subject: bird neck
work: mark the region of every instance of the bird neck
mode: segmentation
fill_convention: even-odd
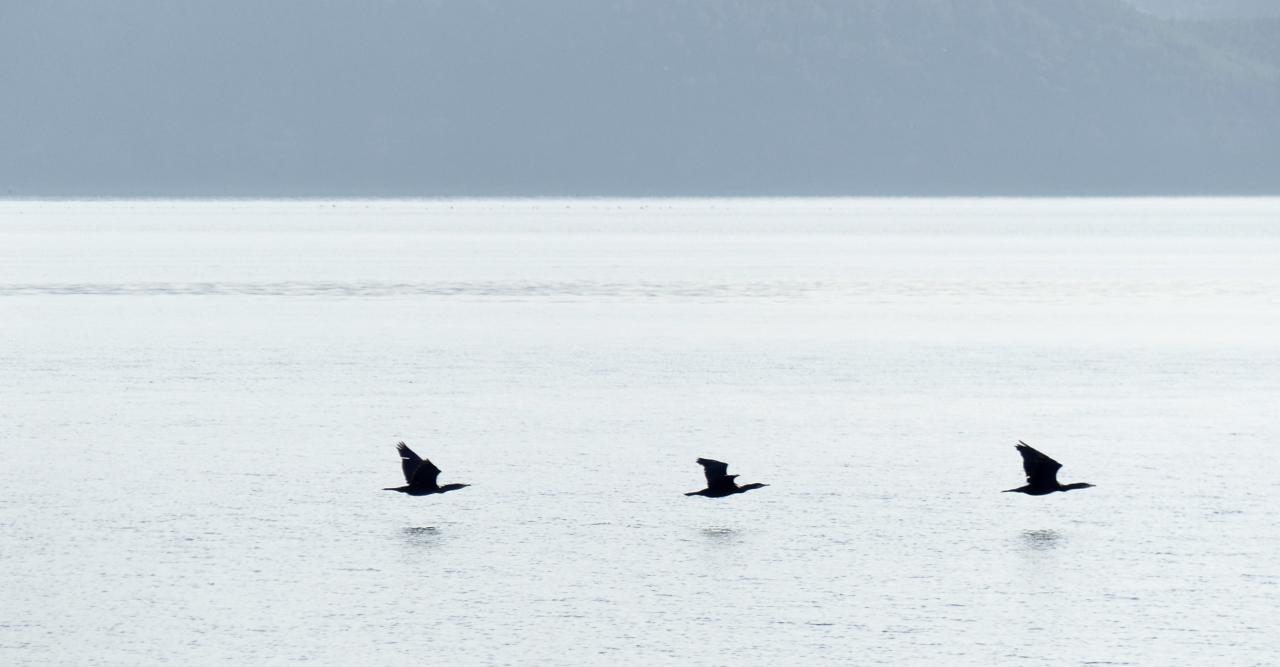
[[[1062,485],[1059,490],[1066,491],[1078,489],[1090,488],[1096,485],[1086,483],[1074,483],[1066,485]]]

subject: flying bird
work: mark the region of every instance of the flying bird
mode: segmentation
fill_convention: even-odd
[[[1006,490],[1002,492],[1017,492],[1029,495],[1046,495],[1052,492],[1088,488],[1095,485],[1081,482],[1063,485],[1056,479],[1057,471],[1062,467],[1060,463],[1035,449],[1020,440],[1016,447],[1023,459],[1023,465],[1028,484],[1019,488]]]
[[[767,486],[767,484],[755,483],[740,486],[734,481],[739,475],[727,475],[727,463],[709,459],[699,458],[696,462],[703,467],[707,482],[707,488],[699,491],[686,493],[686,497],[698,495],[713,498],[720,498]]]
[[[444,493],[464,488],[471,485],[457,483],[441,486],[436,482],[441,470],[428,460],[420,457],[403,442],[399,442],[397,448],[402,461],[402,467],[407,485],[399,487],[391,487],[383,489],[401,492],[409,495],[418,496]]]

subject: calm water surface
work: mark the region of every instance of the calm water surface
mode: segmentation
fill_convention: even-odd
[[[1280,200],[945,200],[365,202],[0,202],[0,664],[290,663],[594,664],[1271,665],[1280,662],[1274,624],[1280,604],[1280,423]],[[400,482],[394,443],[403,438],[469,489],[437,498],[410,498],[378,490]],[[1023,484],[1015,440],[1024,439],[1064,462],[1063,481],[1091,481],[1097,488],[1037,499],[998,492]],[[680,495],[702,487],[698,456],[726,459],[742,479],[772,486],[721,502]]]

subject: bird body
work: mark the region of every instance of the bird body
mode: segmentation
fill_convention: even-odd
[[[471,485],[456,483],[439,486],[437,480],[441,470],[428,460],[420,457],[407,446],[403,441],[396,445],[402,461],[402,468],[407,484],[407,486],[383,488],[413,496],[418,496],[440,494],[464,488]]]
[[[762,483],[753,483],[740,486],[735,481],[738,475],[727,475],[727,463],[709,459],[700,458],[696,461],[704,468],[704,472],[707,482],[707,488],[699,491],[685,493],[686,496],[702,496],[712,498],[721,498],[768,486]]]
[[[428,489],[416,488],[411,486],[391,487],[384,488],[383,490],[397,491],[412,496],[419,496],[439,494],[461,489],[470,486],[469,484],[454,483]]]
[[[1056,475],[1062,465],[1055,460],[1042,453],[1021,441],[1016,447],[1023,459],[1023,465],[1028,484],[1018,488],[1002,491],[1006,492],[1016,492],[1036,496],[1047,495],[1054,492],[1073,490],[1094,487],[1093,483],[1075,483],[1064,485],[1058,482]]]

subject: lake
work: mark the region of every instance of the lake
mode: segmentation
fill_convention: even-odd
[[[1280,606],[1280,199],[784,199],[763,200],[0,201],[0,662],[8,664],[648,664],[1275,665],[1274,619]],[[1064,464],[1059,479],[1098,486],[1039,498],[999,492],[1025,483],[1014,444],[1021,438]],[[449,495],[415,498],[380,490],[403,483],[394,446],[401,439],[442,468],[441,481],[474,485]],[[720,501],[682,495],[704,487],[698,456],[729,461],[730,472],[771,486]]]

